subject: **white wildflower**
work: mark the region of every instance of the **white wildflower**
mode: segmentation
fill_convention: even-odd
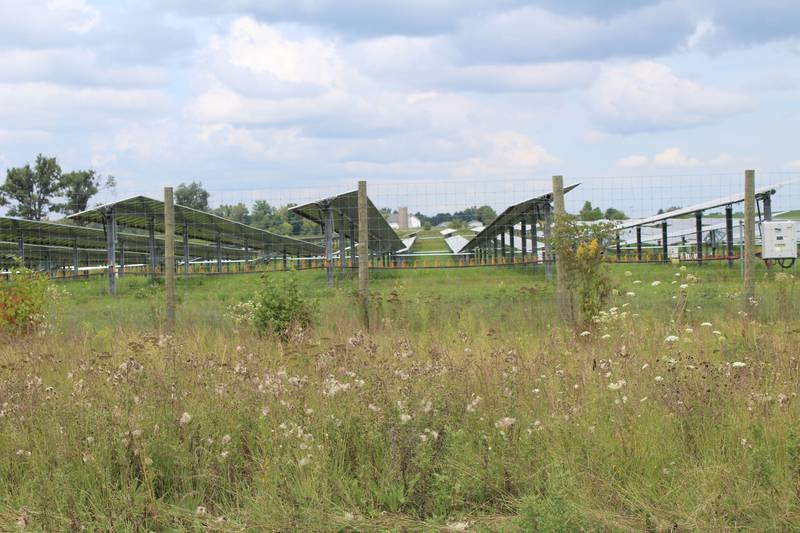
[[[412,418],[410,415],[406,413],[402,413],[400,416],[400,420],[401,424],[405,424],[411,420]]]
[[[661,281],[656,280],[651,283],[651,286],[655,287],[660,285],[661,283]]]
[[[588,331],[582,331],[580,334],[581,337],[585,337],[590,335],[591,333]]]
[[[608,384],[608,388],[612,390],[619,390],[626,384],[626,380],[622,379],[619,380]]]
[[[190,423],[192,419],[192,416],[187,412],[183,412],[181,416],[180,415],[179,424],[180,426],[184,426]]]
[[[670,335],[665,338],[665,342],[669,343],[673,343],[678,341],[679,339],[679,337],[674,335]]]
[[[516,419],[511,417],[504,417],[495,422],[495,427],[499,429],[506,429],[513,425],[516,421]]]
[[[747,366],[746,363],[740,361],[736,361],[731,364],[732,367],[737,368],[742,368]]]

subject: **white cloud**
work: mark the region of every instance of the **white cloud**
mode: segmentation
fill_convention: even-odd
[[[688,38],[686,42],[686,48],[690,50],[698,47],[704,39],[713,35],[717,29],[713,21],[709,19],[704,19],[697,23],[695,30]]]
[[[696,126],[715,122],[747,110],[751,102],[743,95],[729,91],[705,87],[693,81],[679,78],[665,65],[651,61],[640,62],[607,68],[591,87],[588,98],[591,113],[596,121],[609,131],[619,133],[665,130]]]
[[[634,168],[643,166],[647,164],[649,160],[646,156],[642,155],[635,154],[621,159],[617,162],[617,165],[626,168]]]
[[[663,152],[654,155],[654,162],[658,165],[672,167],[691,167],[699,165],[700,161],[696,158],[687,156],[677,147],[666,148]]]
[[[70,31],[78,33],[85,33],[93,29],[99,24],[101,17],[99,10],[89,5],[84,0],[47,0],[47,9],[60,15],[65,17],[65,27]]]
[[[787,169],[792,170],[800,170],[800,159],[789,161],[783,166]]]
[[[534,170],[546,165],[555,163],[559,160],[527,135],[511,131],[505,131],[489,134],[480,134],[471,136],[470,140],[473,145],[489,147],[487,152],[476,157],[470,158],[457,164],[454,169],[453,175],[459,177],[517,177],[530,175]]]

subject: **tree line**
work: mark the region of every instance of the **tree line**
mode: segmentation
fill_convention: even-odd
[[[59,213],[67,216],[87,209],[90,199],[102,190],[114,189],[116,182],[113,176],[103,176],[90,169],[64,172],[55,157],[49,157],[39,154],[33,166],[28,163],[21,167],[7,169],[5,181],[0,187],[0,207],[8,207],[7,215],[33,220],[45,220],[51,212]]]

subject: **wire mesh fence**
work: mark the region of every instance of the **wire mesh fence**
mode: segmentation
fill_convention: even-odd
[[[401,182],[368,181],[369,266],[374,269],[412,269],[526,266],[548,265],[554,261],[547,242],[553,217],[551,181],[549,177],[510,180]],[[228,274],[294,269],[327,270],[341,276],[356,268],[359,250],[356,181],[309,187],[210,190],[207,205],[181,205],[180,194],[176,200],[175,268],[181,275]],[[743,173],[621,177],[564,177],[566,211],[588,224],[606,220],[616,223],[616,237],[605,244],[605,258],[611,262],[723,261],[733,266],[740,257],[743,240]],[[53,279],[79,279],[91,276],[160,276],[165,270],[163,194],[145,190],[120,192],[115,200],[65,219],[46,222],[21,220],[8,217],[0,218],[0,247],[3,270],[8,271],[19,261]],[[773,220],[800,221],[800,173],[766,173],[756,173],[757,219],[756,243],[762,238],[762,222]]]

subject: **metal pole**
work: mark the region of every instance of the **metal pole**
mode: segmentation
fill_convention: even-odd
[[[150,215],[148,223],[148,237],[149,259],[149,273],[150,277],[155,277],[156,260],[155,243],[155,219],[154,215]]]
[[[668,226],[667,221],[662,221],[662,260],[665,264],[669,262],[668,251]]]
[[[524,217],[521,221],[520,235],[522,240],[521,251],[521,258],[523,263],[525,263],[527,258],[527,238],[526,223]]]
[[[497,237],[495,234],[492,239],[492,258],[494,263],[498,262],[497,261],[497,254],[498,248],[497,241]]]
[[[183,230],[183,245],[184,273],[184,277],[188,277],[189,273],[190,266],[189,243],[189,236],[188,223],[184,221]]]
[[[513,222],[509,228],[509,238],[510,258],[510,262],[513,263],[515,262],[515,246],[514,227]]]
[[[744,305],[746,310],[751,311],[754,306],[755,300],[755,170],[745,170],[745,177],[744,219],[745,231],[744,238]]]
[[[728,266],[732,268],[733,266],[734,243],[733,242],[733,209],[732,205],[728,205],[725,209],[726,225],[726,240],[728,260]]]
[[[284,249],[282,253],[283,266],[283,270],[285,271],[288,270],[287,255],[287,253],[285,249]]]
[[[702,211],[695,212],[696,224],[696,233],[697,263],[698,265],[702,265],[703,261],[703,249],[702,226]]]
[[[570,324],[574,323],[575,318],[571,299],[572,297],[568,289],[568,274],[565,266],[556,255],[557,297],[560,313],[563,320]],[[560,225],[564,223],[565,210],[564,201],[563,176],[553,176],[552,180],[553,188],[553,199],[555,215],[555,224]]]
[[[368,286],[369,268],[368,224],[368,209],[367,186],[366,181],[359,181],[358,186],[358,265],[359,295],[361,302],[365,328],[369,329],[369,313],[368,309],[369,297]]]
[[[115,211],[113,207],[106,213],[106,229],[107,245],[108,265],[109,291],[112,296],[117,296],[116,284],[115,265],[116,261],[115,238],[116,228]]]
[[[164,187],[164,228],[165,262],[165,285],[166,307],[166,328],[168,332],[173,332],[175,325],[175,286],[176,282],[175,269],[175,219],[174,214],[173,191],[172,187]]]
[[[356,268],[357,264],[356,244],[356,228],[355,223],[351,221],[350,228],[350,234],[351,232],[350,241],[350,263],[351,268]]]
[[[501,232],[501,252],[502,262],[505,263],[507,259],[506,250],[506,235],[504,230],[502,231]]]
[[[119,278],[123,277],[126,261],[126,253],[125,244],[124,240],[120,239],[119,240],[120,258],[119,263],[119,267],[118,276]]]
[[[222,270],[222,265],[221,242],[221,238],[218,233],[216,241],[216,272],[221,274]]]
[[[549,202],[544,205],[543,229],[544,245],[545,277],[547,281],[552,280],[552,269],[553,265],[552,256],[552,247],[550,242],[552,219],[552,211]]]
[[[534,213],[531,218],[531,236],[532,240],[531,247],[531,252],[533,256],[534,270],[538,262],[538,218],[536,213]]]
[[[78,250],[77,237],[73,242],[73,264],[74,262],[73,271],[73,279],[78,279],[79,273],[79,254]]]
[[[636,226],[636,240],[637,258],[638,262],[641,262],[643,257],[642,252],[642,245],[641,226]]]
[[[772,194],[768,193],[763,196],[764,221],[772,221],[771,195]]]
[[[325,250],[325,254],[327,277],[327,282],[329,287],[333,287],[334,282],[333,273],[333,210],[327,205],[323,213],[324,221]]]
[[[346,243],[346,239],[344,231],[345,224],[344,215],[340,210],[340,218],[339,241],[339,248],[340,270],[341,273],[344,274],[346,269],[346,257],[345,253]]]
[[[617,232],[616,235],[616,257],[617,261],[621,261],[621,241],[619,232]]]

